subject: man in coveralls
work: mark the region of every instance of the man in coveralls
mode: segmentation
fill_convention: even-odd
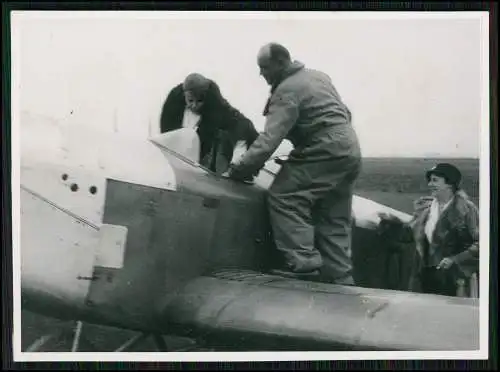
[[[306,68],[300,61],[292,61],[287,48],[275,43],[269,43],[261,48],[258,54],[260,73],[271,87],[271,94],[263,113],[266,117],[265,129],[235,165],[231,164],[228,175],[232,179],[243,180],[258,172],[284,139],[290,140],[294,148],[281,168],[269,190],[268,205],[276,248],[284,254],[284,267],[273,270],[275,274],[292,277],[316,278],[333,283],[353,285],[351,253],[351,212],[353,185],[361,170],[361,153],[357,136],[351,124],[351,113],[342,101],[329,76],[324,73]]]

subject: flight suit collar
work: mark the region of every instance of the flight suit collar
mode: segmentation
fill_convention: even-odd
[[[263,115],[266,116],[268,112],[269,109],[270,99],[274,92],[282,82],[292,75],[303,69],[305,66],[302,62],[298,61],[293,61],[284,72],[281,78],[276,82],[272,85],[270,92],[270,96],[267,101],[263,111]]]

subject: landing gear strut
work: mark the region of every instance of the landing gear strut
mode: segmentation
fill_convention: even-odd
[[[169,348],[162,335],[160,334],[142,333],[131,338],[113,351],[116,352],[126,352],[131,350],[139,344],[146,341],[149,337],[153,337],[154,344],[158,352],[187,351],[192,351],[198,349],[200,346],[195,343],[174,350]],[[66,329],[40,337],[26,349],[26,352],[39,352],[50,342],[62,338],[68,339],[69,337],[68,330]],[[71,330],[72,343],[71,352],[78,352],[82,344],[84,344],[86,349],[96,350],[93,344],[82,335],[83,327],[83,322],[77,321],[75,328]]]
[[[27,353],[33,353],[41,351],[50,341],[52,341],[63,338],[66,339],[70,337],[68,333],[68,329],[63,329],[63,330],[51,333],[43,336],[39,338],[29,346],[26,350]],[[72,335],[71,336],[73,340],[71,346],[71,352],[77,352],[81,344],[83,343],[92,350],[95,350],[95,348],[89,340],[82,336],[83,323],[77,320],[75,328],[71,330]]]
[[[27,348],[25,352],[39,352],[46,345],[51,341],[56,340],[62,338],[69,338],[68,332],[67,328],[63,330],[59,331],[40,337]],[[90,341],[82,337],[82,330],[83,324],[81,321],[77,321],[76,326],[72,332],[72,343],[71,352],[77,352],[82,342],[89,346],[90,349],[95,349]]]
[[[77,323],[71,351],[75,353],[78,349],[81,336],[81,335],[83,324],[81,321],[77,321]]]

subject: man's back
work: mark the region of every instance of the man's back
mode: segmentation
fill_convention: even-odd
[[[276,90],[275,95],[291,95],[298,105],[299,113],[297,121],[286,137],[294,144],[295,148],[290,157],[318,159],[328,157],[335,157],[347,155],[360,156],[360,151],[357,137],[351,125],[351,114],[327,74],[316,70],[302,68],[284,80]]]

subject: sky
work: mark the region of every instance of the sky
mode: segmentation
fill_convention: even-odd
[[[161,107],[169,91],[191,72],[199,72],[216,81],[227,100],[253,121],[258,131],[263,130],[265,121],[262,110],[270,90],[259,73],[256,58],[260,46],[272,41],[281,43],[289,49],[293,59],[303,62],[306,66],[326,72],[353,114],[353,124],[359,136],[364,156],[430,157],[479,157],[481,128],[487,129],[490,120],[483,94],[488,92],[489,78],[487,74],[488,52],[483,46],[489,42],[482,25],[489,18],[481,19],[478,14],[459,12],[460,18],[432,14],[408,17],[409,13],[381,12],[329,13],[269,12],[264,15],[235,12],[143,12],[43,12],[16,13],[12,19],[12,87],[18,90],[18,109],[13,115],[27,115],[55,120],[62,125],[89,126],[98,130],[145,138],[158,133]]]

